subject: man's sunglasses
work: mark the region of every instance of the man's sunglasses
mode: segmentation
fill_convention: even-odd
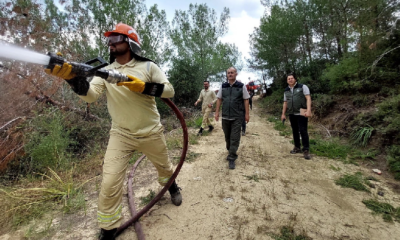
[[[129,41],[127,37],[123,35],[112,35],[110,36],[109,36],[107,41],[108,45],[109,46],[113,44],[116,44],[121,43],[126,41],[127,42]]]

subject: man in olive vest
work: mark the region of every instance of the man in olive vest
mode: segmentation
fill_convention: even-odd
[[[311,101],[310,90],[306,85],[297,83],[297,77],[293,74],[288,74],[287,79],[288,86],[285,90],[284,95],[284,100],[281,118],[282,121],[286,119],[286,113],[288,113],[292,129],[295,147],[290,153],[293,154],[303,152],[305,159],[309,160],[311,157],[309,151],[309,139],[307,127],[308,127],[308,119],[311,115]],[[304,115],[300,115],[300,109],[305,109]],[[303,149],[300,148],[300,134],[301,137]]]
[[[238,157],[237,152],[240,143],[241,131],[241,126],[243,121],[243,117],[246,122],[249,122],[249,100],[250,96],[244,84],[236,80],[237,72],[236,68],[230,67],[227,71],[227,82],[223,83],[217,95],[218,100],[216,105],[215,120],[219,121],[219,111],[222,101],[222,127],[225,135],[226,147],[229,152],[227,159],[229,162],[229,169],[235,169],[235,161]]]

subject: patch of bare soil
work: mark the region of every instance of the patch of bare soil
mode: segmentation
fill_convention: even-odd
[[[400,195],[392,191],[384,176],[374,175],[380,182],[373,183],[377,186],[368,193],[340,187],[333,181],[346,173],[352,174],[360,170],[365,176],[372,175],[371,170],[361,166],[347,165],[337,161],[312,155],[312,160],[305,160],[301,154],[292,155],[288,152],[292,149],[291,138],[282,137],[265,118],[261,118],[255,103],[247,129],[247,135],[242,137],[235,169],[229,171],[221,122],[217,123],[213,132],[207,136],[202,136],[198,144],[190,146],[190,151],[201,154],[194,162],[184,164],[177,181],[182,190],[183,203],[180,207],[173,206],[167,193],[140,221],[147,239],[151,240],[234,239],[273,239],[270,234],[278,234],[283,226],[292,226],[297,233],[321,240],[332,239],[400,239],[400,223],[385,223],[380,215],[373,215],[362,202],[363,199],[374,199],[392,204],[395,208],[400,206]],[[45,239],[96,239],[97,232],[96,215],[97,188],[88,192],[87,210],[73,215],[53,217],[51,226],[55,234]],[[154,169],[149,161],[145,161],[137,171],[134,182],[137,203],[139,197],[148,195],[150,189],[159,190]],[[134,229],[130,226],[118,239],[137,239]],[[124,216],[126,220],[130,217],[126,198],[124,198]],[[1,236],[0,240],[15,239],[18,233]],[[378,189],[385,192],[384,197],[377,194]]]

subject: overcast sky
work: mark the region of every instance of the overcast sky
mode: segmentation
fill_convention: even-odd
[[[165,10],[169,21],[171,22],[175,14],[175,10],[181,10],[188,11],[190,3],[195,4],[199,4],[206,3],[208,7],[214,9],[219,17],[224,7],[229,8],[230,12],[229,30],[227,35],[220,39],[224,42],[234,43],[238,48],[244,58],[250,57],[249,52],[250,51],[249,44],[249,34],[253,32],[254,27],[258,27],[265,8],[261,5],[260,0],[204,0],[200,1],[164,0],[146,0],[146,4],[148,8],[156,3],[159,8]],[[260,77],[244,68],[239,74],[237,78],[247,83],[249,77],[253,80],[261,78]],[[242,61],[246,63],[245,59]]]

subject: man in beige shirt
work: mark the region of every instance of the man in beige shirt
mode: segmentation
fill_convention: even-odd
[[[100,77],[94,77],[90,83],[84,78],[75,76],[71,71],[71,65],[66,63],[61,67],[56,66],[52,70],[46,69],[47,73],[64,78],[81,99],[89,103],[96,101],[102,93],[106,91],[108,110],[112,119],[112,126],[110,132],[110,138],[104,160],[103,169],[103,178],[99,197],[97,219],[101,229],[100,240],[115,239],[115,234],[122,221],[122,189],[129,161],[134,151],[139,151],[146,155],[158,171],[158,181],[160,185],[166,185],[173,173],[173,167],[168,157],[166,142],[163,133],[163,127],[160,122],[160,116],[156,106],[155,97],[170,98],[174,96],[174,89],[160,68],[152,61],[139,55],[141,49],[138,35],[133,28],[125,24],[119,23],[114,30],[104,33],[107,38],[110,51],[110,65],[105,69],[114,70],[127,75],[131,81],[113,84]],[[182,202],[182,197],[180,193],[180,189],[174,181],[169,190],[173,204],[179,206]]]
[[[199,102],[203,101],[202,105],[202,109],[203,119],[201,127],[198,133],[198,135],[202,135],[203,130],[208,126],[209,128],[209,132],[211,132],[214,128],[210,120],[209,121],[209,116],[212,110],[213,105],[217,100],[217,98],[215,92],[209,89],[209,85],[210,85],[208,80],[207,80],[202,84],[204,84],[204,88],[201,92],[198,99],[194,104],[196,107]]]

